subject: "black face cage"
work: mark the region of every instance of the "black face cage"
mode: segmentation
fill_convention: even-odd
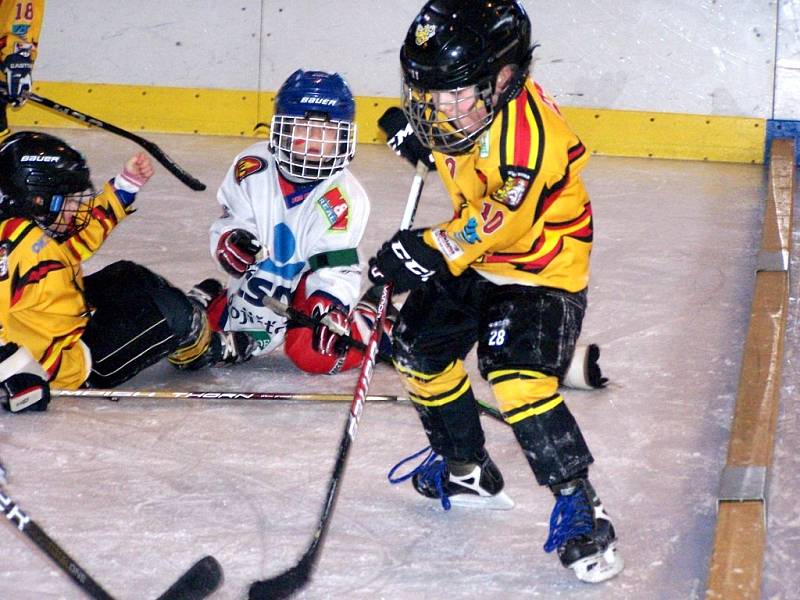
[[[403,110],[424,146],[451,156],[469,152],[484,132],[490,127],[495,115],[495,107],[492,101],[494,90],[494,78],[486,78],[475,85],[447,90],[429,90],[414,86],[404,81],[402,90]],[[462,110],[463,97],[466,93],[474,96],[474,102]],[[446,102],[441,102],[441,94],[446,94],[453,99]]]
[[[96,194],[94,187],[90,184],[89,188],[82,191],[62,194],[49,192],[42,194],[32,193],[29,201],[42,209],[33,219],[56,241],[62,242],[78,233],[87,227],[91,220]]]

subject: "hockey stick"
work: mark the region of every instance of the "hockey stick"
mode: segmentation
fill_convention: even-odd
[[[31,92],[26,95],[29,100],[84,123],[88,125],[97,127],[123,137],[139,145],[152,155],[155,159],[184,184],[195,191],[203,191],[207,186],[184,170],[159,147],[152,142],[121,128],[49,99]],[[8,98],[6,92],[1,92],[4,98]]]
[[[350,408],[341,439],[333,471],[330,477],[326,496],[316,530],[306,551],[295,565],[282,573],[264,580],[256,581],[249,587],[249,600],[261,600],[287,598],[305,586],[309,580],[328,529],[352,443],[356,435],[359,420],[364,408],[366,397],[377,355],[377,347],[389,303],[391,302],[392,284],[383,285],[378,305],[375,325],[371,334],[356,384]],[[400,228],[405,230],[410,227],[421,193],[427,168],[419,161]]]
[[[51,397],[80,397],[107,398],[113,401],[129,398],[158,399],[176,400],[183,399],[218,400],[222,401],[239,400],[266,401],[279,401],[352,402],[353,394],[319,393],[271,392],[245,392],[199,391],[137,390],[127,390],[83,388],[75,390],[51,389]],[[392,395],[366,395],[365,402],[411,402],[407,397]],[[476,399],[479,409],[486,414],[496,419],[504,422],[501,412],[493,405],[483,400]]]
[[[23,533],[39,548],[90,597],[96,600],[115,600],[112,596],[97,582],[32,519],[10,498],[5,489],[5,471],[0,464],[0,510],[17,530]],[[223,580],[222,568],[213,556],[206,556],[196,563],[163,594],[156,600],[202,600],[216,590]]]
[[[345,394],[278,392],[230,392],[209,390],[203,391],[133,390],[99,389],[84,388],[76,390],[51,389],[51,397],[83,397],[106,398],[114,400],[129,398],[160,399],[195,399],[210,400],[297,401],[321,401],[325,402],[352,401],[352,394]],[[368,395],[365,400],[371,402],[401,402],[409,399],[400,396],[384,395]]]

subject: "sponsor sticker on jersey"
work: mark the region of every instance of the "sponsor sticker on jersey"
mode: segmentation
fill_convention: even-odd
[[[347,201],[338,187],[334,187],[328,191],[318,199],[318,204],[330,225],[330,230],[335,231],[346,231],[349,224],[349,206]]]
[[[0,246],[0,280],[5,280],[8,276],[8,260],[10,251],[8,242],[3,242]]]
[[[238,185],[247,177],[254,174],[265,170],[267,165],[265,161],[259,157],[255,156],[249,155],[243,157],[236,162],[234,173],[235,179]]]
[[[463,255],[463,251],[457,242],[447,234],[448,233],[444,230],[436,228],[431,231],[435,243],[444,256],[449,260],[454,260]]]
[[[522,203],[526,195],[531,184],[531,177],[528,173],[509,170],[502,186],[491,195],[492,199],[507,206],[512,210],[516,210]]]
[[[11,30],[12,34],[22,38],[26,37],[30,28],[30,24],[14,23]]]

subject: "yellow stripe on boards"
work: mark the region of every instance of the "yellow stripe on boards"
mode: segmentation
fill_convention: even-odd
[[[257,137],[254,129],[258,123],[270,123],[276,91],[206,89],[127,85],[36,81],[33,90],[38,94],[133,132],[156,132]],[[602,155],[750,163],[762,164],[767,120],[756,118],[599,109],[561,106],[565,118],[591,152]],[[397,97],[356,97],[359,143],[385,143],[385,137],[376,124],[387,108],[400,105]],[[82,127],[80,123],[28,101],[21,109],[9,109],[9,123],[16,129],[27,126],[56,127]],[[266,129],[259,129],[258,136],[266,136]]]

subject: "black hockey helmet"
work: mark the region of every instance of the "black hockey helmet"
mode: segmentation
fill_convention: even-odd
[[[519,0],[429,0],[412,23],[400,52],[404,84],[404,109],[422,142],[432,149],[453,153],[468,151],[482,132],[490,125],[495,112],[520,91],[529,67],[533,49],[530,20]],[[482,124],[477,131],[462,131],[450,120],[437,118],[428,92],[462,90],[476,87],[478,99],[490,114],[481,116]],[[514,75],[501,96],[492,101],[497,74],[505,65],[514,65]]]
[[[19,216],[33,219],[53,237],[58,240],[63,240],[83,229],[88,223],[95,193],[91,182],[89,169],[83,156],[61,139],[44,133],[32,132],[19,132],[6,139],[0,146],[0,213],[4,216]]]

